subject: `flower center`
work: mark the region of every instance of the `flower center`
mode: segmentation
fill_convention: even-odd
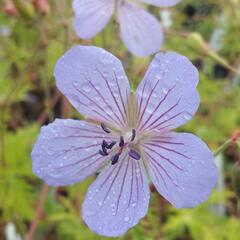
[[[105,140],[102,141],[101,148],[98,153],[103,156],[107,156],[111,154],[111,159],[112,165],[116,164],[118,162],[121,155],[125,148],[128,152],[128,155],[132,158],[138,161],[141,157],[140,153],[136,150],[134,148],[137,138],[137,134],[136,129],[132,129],[132,130],[127,132],[123,135],[120,135],[119,141],[118,142],[116,141],[108,142]],[[111,130],[107,128],[105,124],[101,123],[102,130],[107,133],[111,133]],[[118,144],[117,145],[117,146],[114,145]],[[115,147],[114,148],[114,149],[111,148]]]

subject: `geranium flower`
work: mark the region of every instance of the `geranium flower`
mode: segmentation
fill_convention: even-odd
[[[135,2],[124,0],[73,0],[73,7],[75,14],[74,27],[78,36],[83,39],[90,39],[103,30],[103,29],[107,24],[114,13],[116,8],[117,19],[120,25],[120,31],[122,39],[129,51],[138,56],[145,57],[158,51],[163,41],[163,30],[158,20],[152,15],[135,3],[142,2],[158,6],[166,7],[173,6],[182,0],[135,0]]]
[[[198,72],[187,58],[176,53],[172,52],[156,54],[142,82],[134,93],[130,89],[129,83],[120,61],[110,53],[100,48],[89,46],[74,46],[56,63],[55,74],[58,88],[68,99],[78,111],[87,117],[85,121],[66,119],[58,119],[41,129],[40,136],[32,152],[33,172],[49,184],[55,186],[70,185],[83,180],[92,174],[100,172],[96,179],[89,188],[82,210],[83,218],[87,225],[98,234],[113,237],[124,233],[139,222],[147,212],[150,195],[148,178],[152,181],[159,193],[177,208],[191,208],[205,201],[216,183],[217,173],[212,154],[205,143],[191,133],[176,133],[171,131],[190,120],[199,106],[199,96],[196,88],[198,81]]]

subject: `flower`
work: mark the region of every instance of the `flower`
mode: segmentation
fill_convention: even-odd
[[[112,237],[120,235],[138,223],[140,219],[144,217],[147,211],[150,197],[148,178],[152,181],[159,193],[177,208],[193,207],[205,201],[216,183],[217,173],[212,154],[205,143],[191,133],[176,133],[171,130],[191,120],[199,105],[199,96],[196,88],[198,81],[198,72],[187,58],[179,54],[172,52],[156,54],[144,78],[135,93],[131,91],[128,80],[120,61],[114,56],[103,49],[91,46],[74,46],[56,63],[55,74],[58,88],[68,99],[76,109],[88,118],[84,121],[65,119],[58,119],[47,126],[42,127],[40,135],[32,152],[33,172],[49,184],[55,186],[70,185],[83,180],[94,173],[100,173],[89,188],[82,210],[84,220],[89,227],[98,234]]]
[[[158,51],[163,41],[163,31],[161,26],[157,19],[135,3],[124,0],[73,0],[73,7],[75,14],[74,27],[78,36],[83,39],[90,39],[100,32],[107,24],[114,13],[115,9],[117,9],[117,20],[119,21],[121,38],[129,50],[129,51],[138,56],[145,57]],[[182,0],[135,0],[135,2],[142,2],[158,6],[168,7],[176,4]]]

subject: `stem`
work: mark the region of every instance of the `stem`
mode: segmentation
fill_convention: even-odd
[[[49,188],[47,184],[45,183],[44,182],[41,192],[37,206],[35,217],[32,222],[28,232],[26,236],[26,240],[32,240],[34,239],[34,235],[40,218],[41,218],[43,212],[44,206],[49,190]]]
[[[1,129],[0,136],[0,141],[1,147],[0,145],[1,153],[1,158],[0,163],[2,167],[6,166],[5,157],[5,128],[6,130],[5,121],[5,110],[4,106],[1,110],[0,117],[1,117],[0,122]]]
[[[214,153],[214,157],[218,156],[218,155],[224,151],[233,141],[231,137],[230,139],[229,139],[220,146]]]

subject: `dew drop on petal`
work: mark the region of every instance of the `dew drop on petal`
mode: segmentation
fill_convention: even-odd
[[[137,203],[135,202],[134,201],[131,205],[132,207],[136,207]]]
[[[82,90],[87,93],[89,93],[91,90],[91,88],[89,84],[86,83],[82,85]]]
[[[163,86],[162,89],[163,93],[166,94],[168,93],[169,89],[167,86]]]
[[[187,120],[190,120],[192,118],[192,114],[185,112],[187,113],[184,113],[183,117]]]

